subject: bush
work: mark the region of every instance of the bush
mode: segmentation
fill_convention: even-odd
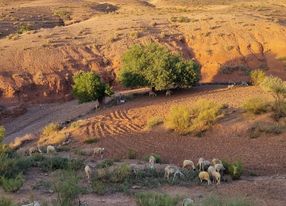
[[[109,159],[105,159],[107,160],[104,160],[96,165],[96,168],[107,168],[113,165],[114,163],[114,161]]]
[[[0,143],[1,145],[5,134],[5,128],[2,126],[0,126]]]
[[[49,124],[45,126],[42,130],[41,135],[46,137],[51,135],[52,134],[53,134],[57,132],[61,129],[61,126],[57,123],[49,123]]]
[[[36,165],[44,171],[46,172],[48,171],[52,171],[60,169],[65,170],[78,170],[82,168],[83,168],[83,162],[79,160],[71,160],[67,158],[59,157],[44,157],[43,159],[39,160],[38,164]]]
[[[286,130],[286,128],[285,126],[278,123],[271,124],[267,123],[260,122],[256,122],[249,130],[250,134],[249,133],[250,138],[258,138],[261,134],[265,133],[267,134],[271,134],[278,135],[282,133]]]
[[[128,164],[124,164],[122,165],[121,165],[112,172],[110,180],[115,183],[121,183],[125,181],[131,174],[131,169],[129,165]]]
[[[15,192],[19,190],[23,185],[24,183],[24,179],[22,175],[23,174],[19,174],[14,178],[9,178],[1,177],[1,185],[5,192]]]
[[[169,88],[178,87],[188,87],[192,86],[198,82],[200,78],[200,67],[195,62],[191,61],[187,61],[183,60],[180,56],[172,54],[168,49],[155,43],[152,43],[145,46],[140,45],[136,45],[132,47],[123,55],[122,62],[122,67],[119,73],[119,80],[124,86],[129,87],[134,87],[147,86],[154,89],[159,90],[164,90]]]
[[[57,194],[57,203],[61,206],[65,206],[76,205],[75,201],[79,199],[79,195],[80,195],[82,191],[79,184],[79,179],[73,171],[61,171],[57,178],[54,181],[54,190]]]
[[[73,78],[74,83],[72,86],[74,95],[79,101],[81,103],[98,100],[102,99],[103,97],[107,95],[108,96],[112,94],[113,93],[111,89],[107,84],[103,83],[98,75],[92,72],[80,72],[76,74],[75,74]]]
[[[136,159],[137,155],[137,152],[132,149],[128,149],[128,159]]]
[[[223,160],[223,164],[226,169],[226,174],[228,174],[233,178],[231,179],[236,180],[240,179],[241,174],[242,176],[243,171],[243,167],[241,162],[228,163],[224,161]]]
[[[257,86],[261,84],[264,80],[266,77],[266,75],[264,71],[260,70],[253,70],[255,71],[251,71],[250,75],[251,81],[253,85],[257,85]]]
[[[1,197],[0,200],[0,206],[17,206],[9,199]]]
[[[157,193],[153,192],[140,192],[142,193],[137,193],[135,197],[136,197],[136,201],[139,206],[175,206],[178,204],[179,200],[179,198],[178,197],[174,198],[166,194]]]
[[[103,195],[106,194],[106,193],[108,189],[106,183],[103,182],[99,180],[95,179],[93,179],[91,185],[93,193],[94,192],[99,195]]]
[[[171,129],[181,134],[185,134],[192,133],[197,135],[207,130],[218,118],[221,114],[221,110],[223,106],[212,101],[201,99],[194,103],[194,105],[190,108],[183,106],[177,106],[173,107],[167,115],[165,119],[165,124],[166,128]]]
[[[151,129],[160,124],[163,123],[163,119],[160,117],[151,117],[151,118],[147,120],[146,127],[146,129]]]
[[[181,134],[185,134],[189,133],[190,128],[191,124],[191,111],[188,107],[184,106],[175,106],[171,108],[169,113],[167,115],[164,123],[166,127],[166,128],[171,129]]]
[[[273,109],[275,113],[275,117],[278,118],[286,116],[286,107],[285,103],[286,91],[286,82],[279,78],[278,77],[270,76],[271,77],[266,77],[260,85],[262,88],[264,90],[270,93],[271,93],[275,100]]]
[[[243,109],[248,112],[254,114],[261,114],[267,112],[269,104],[264,100],[260,98],[252,98],[248,100],[242,105],[242,107]]]

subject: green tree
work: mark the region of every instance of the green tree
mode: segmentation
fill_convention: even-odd
[[[101,81],[100,76],[93,72],[80,72],[76,74],[75,74],[73,78],[74,84],[72,85],[73,91],[74,96],[78,98],[80,103],[82,103],[97,100],[102,98],[107,95],[109,95],[108,96],[112,94],[112,91],[110,87],[106,84]]]
[[[119,80],[124,86],[129,87],[133,87],[146,86],[154,88],[157,90],[162,90],[170,88],[179,87],[189,87],[193,85],[199,81],[200,75],[200,69],[199,65],[194,62],[190,60],[189,61],[185,60],[178,55],[173,54],[166,48],[155,43],[151,43],[147,45],[135,45],[130,48],[123,56],[122,61],[122,67],[119,73]]]

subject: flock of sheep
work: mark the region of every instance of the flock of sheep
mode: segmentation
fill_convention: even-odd
[[[182,168],[188,169],[192,169],[194,171],[198,170],[199,171],[198,176],[201,182],[206,181],[209,185],[211,184],[211,180],[217,184],[220,184],[222,175],[223,175],[225,169],[223,165],[221,160],[215,158],[211,162],[203,158],[199,158],[197,165],[195,166],[194,162],[190,160],[185,160],[184,159]],[[181,168],[177,166],[173,165],[167,165],[164,170],[164,179],[165,177],[168,181],[172,177],[173,177],[173,181],[178,175],[180,176],[184,176],[185,175],[181,172]],[[105,148],[98,147],[94,147],[96,148],[93,148],[93,157],[100,156],[101,159],[103,159]],[[91,180],[92,170],[90,166],[86,165],[84,169],[86,175],[88,180],[90,181]],[[51,155],[56,153],[56,147],[51,145],[48,145],[46,149],[48,155]],[[154,169],[155,167],[156,159],[152,154],[149,158],[149,165],[150,169]],[[30,156],[34,153],[38,152],[42,154],[42,152],[38,145],[37,147],[31,147],[28,151]]]

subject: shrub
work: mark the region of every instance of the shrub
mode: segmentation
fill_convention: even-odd
[[[84,143],[89,144],[97,143],[99,140],[98,138],[94,137],[90,137],[86,139],[85,138]]]
[[[61,171],[57,178],[55,179],[53,183],[54,187],[54,190],[57,194],[57,203],[62,206],[65,206],[76,205],[75,201],[79,199],[79,195],[80,195],[82,191],[79,184],[79,179],[73,171]]]
[[[252,84],[256,85],[260,85],[264,80],[266,77],[266,75],[264,71],[260,70],[255,70],[250,72],[250,76]]]
[[[61,128],[61,126],[57,123],[51,123],[47,125],[42,129],[41,135],[46,137],[49,136],[54,133],[58,132]]]
[[[1,145],[5,134],[5,128],[2,126],[0,126],[0,143]]]
[[[243,109],[248,112],[254,114],[261,114],[267,112],[269,104],[264,100],[260,98],[252,98],[248,100],[242,105],[242,107]]]
[[[147,86],[153,88],[157,90],[162,90],[175,87],[189,87],[197,83],[199,80],[200,67],[195,62],[183,60],[179,55],[175,55],[171,53],[168,49],[155,43],[152,43],[145,46],[139,45],[135,45],[128,50],[123,56],[122,61],[122,67],[119,73],[119,80],[124,86],[129,87],[134,87]]]
[[[135,197],[136,197],[136,201],[139,206],[175,206],[178,204],[179,200],[178,196],[174,198],[166,194],[157,193],[153,192],[140,192],[142,193],[137,193]]]
[[[0,200],[0,206],[16,206],[11,200],[3,197],[1,197]]]
[[[23,185],[24,183],[24,179],[22,174],[18,174],[15,178],[9,178],[1,177],[1,182],[2,188],[3,188],[5,192],[15,192],[19,190]]]
[[[129,165],[127,164],[123,164],[121,165],[113,171],[110,178],[111,182],[117,183],[121,183],[125,181],[131,174],[131,169]]]
[[[284,132],[286,128],[285,126],[278,123],[271,124],[267,123],[257,122],[249,129],[250,135],[249,133],[250,138],[258,138],[261,134],[265,133],[268,134],[272,134],[276,135],[280,134]]]
[[[79,101],[81,103],[103,99],[102,98],[107,95],[108,96],[112,94],[113,93],[111,89],[107,84],[103,83],[98,75],[93,72],[80,72],[76,74],[73,77],[74,84],[72,86],[74,95]]]
[[[136,159],[137,155],[137,152],[132,149],[128,149],[128,159]]]
[[[184,106],[177,106],[173,107],[167,115],[165,119],[165,126],[168,128],[180,133],[180,134],[184,134],[193,133],[197,135],[205,131],[218,119],[221,114],[221,110],[223,107],[223,105],[216,103],[212,101],[201,99],[194,103],[191,108]]]
[[[114,163],[114,161],[110,159],[105,159],[107,160],[104,160],[96,165],[97,168],[107,168],[113,165]]]
[[[93,179],[91,183],[92,191],[99,195],[103,195],[106,194],[106,193],[108,189],[106,183],[103,182],[99,180],[95,179]]]
[[[189,108],[185,106],[175,106],[171,108],[170,111],[167,115],[164,123],[166,127],[166,128],[171,129],[181,134],[185,134],[189,133],[190,128],[191,124],[191,112]]]
[[[264,90],[270,93],[271,93],[274,98],[275,102],[274,101],[274,106],[273,108],[275,113],[275,117],[278,118],[286,116],[286,108],[285,104],[286,90],[286,82],[279,78],[278,77],[270,76],[271,77],[266,77],[260,85],[262,88]]]
[[[160,117],[151,117],[151,118],[147,120],[146,127],[146,129],[151,129],[160,124],[163,123],[163,119]]]
[[[44,158],[39,160],[37,166],[46,172],[47,171],[52,171],[60,169],[65,170],[70,170],[70,169],[74,170],[78,170],[84,167],[82,161],[78,160],[71,160],[66,158],[60,157],[44,157]]]
[[[18,34],[22,34],[26,32],[31,30],[31,27],[29,25],[25,24],[22,24],[18,27],[17,32]]]
[[[234,181],[235,180],[240,179],[241,174],[242,176],[243,171],[243,167],[241,162],[228,163],[224,161],[223,160],[223,164],[226,169],[226,173],[230,175]]]

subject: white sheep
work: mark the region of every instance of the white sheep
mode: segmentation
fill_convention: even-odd
[[[185,198],[183,201],[182,206],[189,206],[193,205],[194,201],[190,198]]]
[[[92,173],[92,170],[90,166],[88,165],[86,165],[84,169],[85,171],[85,173],[87,177],[88,181],[90,181]]]
[[[207,171],[211,177],[212,175],[213,174],[211,173],[216,172],[215,167],[214,166],[210,166]]]
[[[217,164],[222,164],[222,161],[216,158],[214,158],[211,163],[212,163],[213,166]]]
[[[167,96],[171,96],[172,95],[172,91],[171,90],[167,90],[165,95]]]
[[[150,91],[149,94],[149,96],[153,96],[154,97],[158,95],[153,91]]]
[[[225,166],[224,168],[223,164],[215,164],[215,166],[214,166],[216,171],[219,172],[224,171],[225,170]]]
[[[221,178],[221,174],[218,172],[214,171],[212,174],[212,176],[218,185],[219,183],[220,185]]]
[[[56,148],[54,146],[50,145],[48,145],[47,148],[47,154],[50,155],[57,153],[56,152]]]
[[[149,165],[151,169],[154,169],[155,161],[156,163],[156,158],[155,157],[151,155],[149,158]]]
[[[198,166],[200,172],[201,170],[202,172],[202,167],[203,169],[202,164],[204,160],[204,158],[200,157],[202,158],[199,158],[197,166]]]
[[[230,84],[232,85],[228,85],[227,89],[233,89],[235,86],[235,84]]]
[[[203,182],[203,180],[207,181],[209,186],[211,184],[210,177],[209,173],[204,171],[203,171],[199,173],[199,178],[201,182]]]
[[[194,161],[188,160],[184,160],[183,163],[183,168],[189,167],[189,166],[194,170],[195,170],[195,166],[193,162]]]
[[[199,161],[198,165],[199,163],[199,171],[203,171],[207,170],[207,168],[211,165],[210,161],[206,160],[205,160],[202,158],[200,158]]]
[[[93,157],[97,156],[95,155],[100,155],[102,160],[103,156],[103,154],[105,150],[105,148],[96,147],[95,149],[94,147],[93,153]]]
[[[165,171],[164,178],[167,178],[168,181],[170,179],[170,175],[173,175],[173,181],[174,179],[177,175],[184,176],[184,175],[177,166],[173,166],[169,165],[165,167]]]

